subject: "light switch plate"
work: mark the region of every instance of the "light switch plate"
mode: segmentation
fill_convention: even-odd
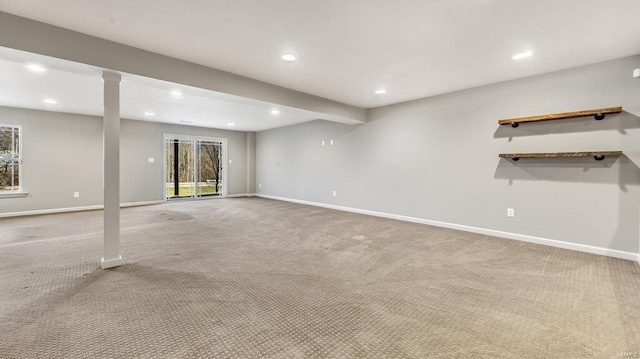
[[[510,218],[514,218],[515,216],[515,209],[511,208],[508,208],[507,212],[507,216]]]
[[[633,72],[633,77],[636,78],[640,78],[640,68],[636,69]]]
[[[148,160],[149,163],[154,163],[155,161],[156,160],[152,157],[149,157]]]

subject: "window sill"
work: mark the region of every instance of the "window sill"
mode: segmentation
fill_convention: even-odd
[[[0,199],[7,198],[21,198],[26,197],[28,196],[28,192],[9,192],[5,193],[0,193]]]

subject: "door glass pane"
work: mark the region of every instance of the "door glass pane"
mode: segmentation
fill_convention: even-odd
[[[204,141],[198,141],[197,145],[198,149],[198,196],[217,196],[223,194],[222,169],[222,152],[221,154],[222,145],[220,142]]]
[[[166,178],[165,177],[166,184],[166,198],[172,198],[175,192],[174,173],[174,153],[173,140],[167,140],[165,144],[166,160],[166,174],[165,172]]]
[[[167,198],[186,197],[190,197],[195,196],[194,185],[194,150],[193,141],[183,140],[168,140],[166,144],[167,157]]]

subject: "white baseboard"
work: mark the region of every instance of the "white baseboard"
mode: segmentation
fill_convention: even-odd
[[[320,203],[275,196],[260,194],[255,194],[255,196],[264,198],[320,207],[361,214],[398,220],[458,230],[492,236],[516,240],[555,247],[617,258],[636,261],[640,264],[640,254],[612,249],[562,241],[538,237],[520,234],[462,225],[393,214]]]
[[[145,206],[159,204],[166,202],[162,200],[155,200],[153,201],[133,202],[125,203],[121,203],[120,207],[122,208],[131,207]],[[101,208],[102,210],[102,205]]]
[[[166,201],[162,201],[164,202],[185,201],[190,201],[197,200],[195,201],[204,200],[220,199],[227,198],[249,197],[253,195],[246,193],[239,193],[235,194],[229,194],[225,196],[207,196],[199,197],[193,198],[195,197],[189,197],[177,198]]]
[[[98,210],[103,209],[103,205],[92,205],[94,206],[71,207],[39,210],[27,211],[16,212],[0,213],[0,218],[13,217],[24,216],[39,215],[59,213],[73,212],[94,210]],[[161,200],[156,201],[135,202],[125,203],[121,203],[120,206],[121,208],[130,207],[151,205],[163,203],[165,202]]]
[[[544,238],[513,233],[443,222],[373,211],[340,206],[308,201],[254,193],[237,194],[228,195],[227,198],[243,197],[258,197],[326,208],[367,215],[429,225],[475,233],[510,239],[567,249],[612,257],[635,261],[640,265],[640,253],[635,253],[599,247]],[[63,208],[28,211],[3,213],[0,213],[0,218],[47,214],[71,212],[95,210],[103,209],[103,205]],[[156,201],[134,202],[121,204],[122,208],[128,207],[152,205],[166,202],[162,200]]]
[[[243,197],[247,197],[251,196],[251,194],[245,193],[242,193],[238,194],[234,194],[228,195],[224,198],[232,198]]]

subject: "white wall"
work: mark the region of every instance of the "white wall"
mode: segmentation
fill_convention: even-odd
[[[9,213],[102,205],[103,200],[102,118],[98,117],[4,107],[0,107],[0,123],[6,124],[21,125],[23,129],[23,190],[30,193],[26,198],[0,198],[0,215]],[[227,164],[229,175],[229,195],[246,193],[247,169],[246,165],[247,149],[245,132],[240,132],[127,120],[121,120],[121,203],[156,201],[163,199],[163,134],[168,133],[228,138],[228,158],[233,160],[233,164]],[[80,198],[73,198],[73,192],[80,192]],[[154,157],[155,163],[148,163],[148,157]],[[248,180],[255,180],[250,175]]]
[[[262,194],[420,218],[637,253],[640,224],[640,117],[640,82],[631,78],[631,72],[640,62],[640,55],[613,61],[464,91],[371,110],[369,123],[353,126],[317,121],[257,133],[256,181],[263,186],[256,191]],[[587,118],[523,125],[517,129],[497,124],[498,119],[621,105],[629,112],[608,116],[603,122]],[[548,152],[581,150],[625,150],[628,156],[596,162],[591,158],[522,160],[518,163],[497,159],[500,152]],[[507,207],[516,208],[516,218],[506,218]],[[321,140],[332,140],[336,145],[321,147]]]

